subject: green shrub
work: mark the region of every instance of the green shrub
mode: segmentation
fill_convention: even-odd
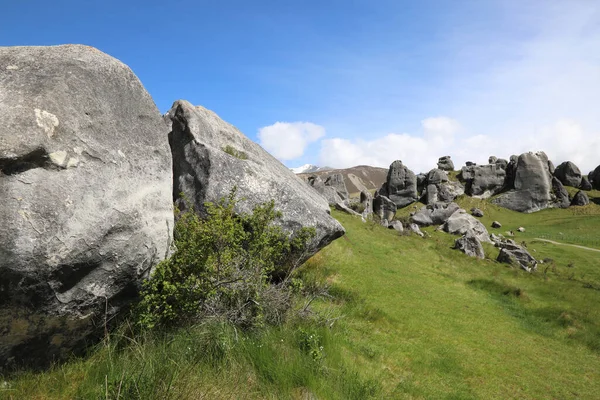
[[[246,160],[248,159],[248,155],[244,152],[236,149],[234,147],[230,145],[226,145],[222,150],[228,154],[242,160]]]
[[[281,321],[290,304],[289,277],[296,266],[301,253],[307,249],[307,244],[314,234],[314,228],[303,228],[293,236],[288,235],[273,222],[282,215],[274,207],[274,201],[257,205],[250,214],[235,214],[236,189],[216,204],[206,203],[207,218],[203,220],[193,210],[178,212],[174,235],[177,251],[168,259],[158,264],[149,280],[144,282],[138,309],[139,324],[146,328],[192,322],[204,317],[221,317],[238,326],[251,327],[266,323],[276,323]]]

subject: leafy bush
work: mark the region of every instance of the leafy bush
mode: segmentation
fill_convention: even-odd
[[[246,160],[248,159],[248,155],[244,152],[236,149],[232,146],[230,145],[226,145],[223,149],[224,152],[237,158],[242,160]]]
[[[257,205],[251,214],[235,214],[236,189],[216,204],[206,203],[207,218],[203,219],[192,210],[178,213],[174,234],[177,251],[168,259],[158,264],[149,280],[144,282],[141,301],[138,307],[139,324],[144,328],[185,323],[209,316],[221,317],[241,327],[251,327],[269,323],[280,323],[290,305],[289,278],[307,244],[314,234],[314,228],[303,228],[291,237],[273,222],[282,215],[274,207],[273,201]]]

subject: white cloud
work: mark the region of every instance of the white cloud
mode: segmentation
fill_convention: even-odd
[[[438,117],[433,117],[427,118],[421,121],[422,126],[424,130],[425,136],[453,136],[460,128],[460,124],[456,120],[443,116]]]
[[[325,130],[322,126],[308,122],[277,122],[274,124],[259,129],[258,136],[261,145],[268,151],[280,160],[292,160],[302,156],[308,144],[316,141],[325,135]]]

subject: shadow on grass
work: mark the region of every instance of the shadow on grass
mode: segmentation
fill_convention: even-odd
[[[574,310],[567,310],[556,307],[532,308],[524,306],[530,302],[526,292],[521,288],[494,280],[486,279],[475,279],[467,282],[468,285],[476,289],[486,292],[499,303],[507,314],[517,319],[523,328],[543,336],[557,339],[566,337],[568,341],[573,341],[584,345],[596,353],[600,353],[600,325]]]

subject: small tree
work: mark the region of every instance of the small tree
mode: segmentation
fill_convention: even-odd
[[[269,300],[288,295],[287,278],[295,268],[294,262],[307,247],[309,241],[314,235],[314,228],[303,228],[291,237],[274,223],[282,214],[275,210],[273,201],[257,205],[250,214],[235,214],[236,194],[235,188],[228,196],[217,203],[206,203],[207,218],[203,219],[192,210],[177,213],[174,237],[177,250],[171,257],[157,265],[150,279],[144,282],[139,307],[139,322],[143,327],[152,328],[159,325],[180,324],[208,316],[218,316],[223,317],[240,326],[247,327],[262,325],[271,305],[276,310],[280,304],[269,304]],[[284,275],[281,284],[273,285],[272,277]]]

